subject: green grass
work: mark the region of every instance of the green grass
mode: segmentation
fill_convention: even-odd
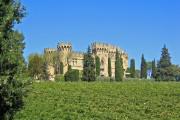
[[[18,112],[15,116],[15,120],[78,120],[133,120],[159,120],[180,120],[180,83],[174,82],[159,82],[137,81],[128,81],[119,83],[113,82],[101,82],[87,83],[83,82],[67,83],[64,82],[60,83],[47,82],[37,83],[32,83],[31,90],[26,97],[24,98],[25,104],[21,111]]]

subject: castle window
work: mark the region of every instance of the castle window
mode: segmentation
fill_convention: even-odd
[[[77,58],[76,60],[76,66],[77,64]]]
[[[77,65],[77,59],[73,59],[73,61],[72,59],[73,65]]]

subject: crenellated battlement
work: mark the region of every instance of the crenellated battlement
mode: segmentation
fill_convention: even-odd
[[[104,47],[109,48],[116,49],[117,47],[113,45],[107,43],[95,42],[91,44],[93,48],[94,47],[99,47],[106,48]]]
[[[53,48],[45,48],[44,51],[44,53],[47,53],[45,54],[49,53],[50,54],[56,52],[57,50]]]
[[[58,51],[72,51],[72,44],[69,42],[61,42],[59,43],[58,43],[57,47]]]
[[[98,53],[96,52],[104,53],[115,54],[117,49],[118,49],[119,52],[123,54],[126,54],[124,50],[123,50],[117,46],[105,43],[95,42],[91,44],[92,48],[92,51]]]

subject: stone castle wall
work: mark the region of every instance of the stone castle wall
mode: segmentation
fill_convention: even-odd
[[[72,69],[76,69],[82,71],[83,69],[83,64],[84,54],[85,53],[72,51],[72,44],[70,43],[60,43],[57,45],[57,49],[49,48],[45,48],[44,53],[45,55],[46,53],[47,59],[50,61],[54,61],[51,59],[55,59],[53,57],[55,54],[59,61],[63,63],[64,71],[63,75],[64,74],[68,71],[68,66],[71,65]],[[108,58],[111,58],[112,73],[112,77],[116,76],[115,75],[115,61],[116,49],[118,49],[123,60],[123,66],[126,72],[128,65],[128,55],[120,48],[119,47],[108,44],[102,43],[95,43],[97,42],[91,44],[91,46],[92,52],[94,57],[97,56],[100,58],[101,66],[100,66],[101,68],[100,75],[103,76],[107,77],[108,75]],[[49,64],[47,68],[48,68],[48,70],[51,80],[54,80],[52,79],[55,75],[55,68],[53,68],[52,64]]]
[[[128,67],[128,55],[120,48],[116,46],[108,44],[102,43],[93,43],[92,46],[92,50],[93,54],[99,57],[100,58],[101,66],[101,75],[104,76],[108,76],[108,58],[111,58],[111,64],[112,77],[116,76],[115,75],[115,62],[116,50],[117,48],[123,60],[123,68],[125,69],[125,73]]]

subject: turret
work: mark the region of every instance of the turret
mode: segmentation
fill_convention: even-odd
[[[63,63],[63,71],[64,73],[63,74],[67,72],[68,70],[68,66],[71,59],[72,49],[72,44],[68,42],[60,42],[62,43],[58,43],[57,48],[58,55],[59,57],[59,61]]]
[[[51,54],[57,51],[55,50],[57,49],[51,48],[45,48],[44,51],[45,54]]]
[[[67,42],[68,43],[60,42],[62,43],[58,43],[57,48],[59,52],[71,52],[72,50],[72,44]]]

